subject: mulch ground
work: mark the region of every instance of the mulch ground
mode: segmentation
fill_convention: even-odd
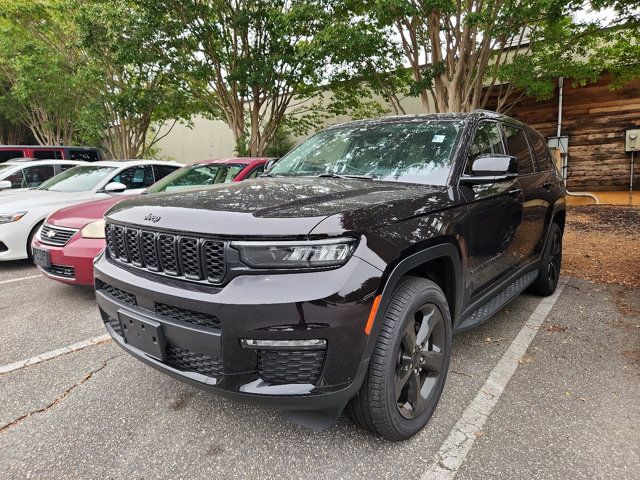
[[[640,207],[610,206],[606,205],[594,206],[569,206],[563,245],[563,274],[592,281],[624,285],[634,287],[640,287]]]

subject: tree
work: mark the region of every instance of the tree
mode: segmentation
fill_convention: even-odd
[[[102,119],[105,146],[113,158],[136,158],[148,156],[159,140],[168,134],[178,121],[188,122],[196,108],[170,67],[170,61],[153,46],[157,40],[155,31],[144,12],[133,2],[125,0],[90,0],[77,2],[76,20],[79,34],[78,41],[98,82],[96,97],[89,110],[94,118]]]
[[[14,123],[27,125],[37,142],[44,145],[71,144],[78,133],[76,127],[85,107],[90,101],[91,80],[73,44],[73,27],[65,14],[66,8],[62,2],[33,2],[21,0],[1,0],[0,5],[0,71],[5,87],[2,97],[3,116],[11,119]]]
[[[260,156],[266,149],[283,123],[292,131],[299,133],[318,123],[326,114],[381,111],[373,102],[357,101],[362,93],[346,86],[341,91],[340,98],[335,98],[328,87],[339,80],[345,84],[359,72],[365,63],[374,61],[378,66],[388,64],[386,32],[357,5],[361,3],[330,0],[190,0],[140,0],[140,4],[156,21],[154,26],[162,37],[156,49],[165,53],[175,69],[180,71],[193,96],[201,102],[210,117],[223,119],[229,126],[237,143],[237,150]]]
[[[548,19],[563,17],[565,5],[562,1],[550,0],[498,0],[490,2],[483,0],[380,0],[374,3],[381,19],[394,26],[400,39],[400,45],[413,77],[411,92],[420,96],[424,111],[468,111],[484,106],[499,81],[500,66],[528,53],[533,36]],[[430,105],[430,95],[436,104]]]

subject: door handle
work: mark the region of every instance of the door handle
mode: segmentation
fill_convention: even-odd
[[[518,189],[513,189],[508,191],[508,194],[511,196],[515,197],[519,196],[522,191],[522,189]]]

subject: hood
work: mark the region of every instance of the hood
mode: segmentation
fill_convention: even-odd
[[[29,211],[29,209],[50,206],[52,210],[66,205],[70,202],[74,201],[81,197],[82,192],[59,192],[43,190],[28,190],[21,193],[5,195],[0,194],[0,210],[4,213],[9,213],[19,211]]]
[[[229,184],[223,184],[193,191],[148,195],[125,201],[114,206],[106,215],[112,220],[163,229],[218,235],[241,236],[287,236],[306,235],[325,218],[338,214],[349,217],[354,231],[421,215],[453,205],[453,200],[448,187],[354,179],[302,177],[296,178],[284,178],[276,177]],[[345,224],[345,230],[353,229]]]
[[[51,214],[48,218],[48,223],[63,227],[81,229],[89,223],[103,218],[106,211],[117,203],[133,196],[116,196],[100,200],[87,202],[63,208]]]

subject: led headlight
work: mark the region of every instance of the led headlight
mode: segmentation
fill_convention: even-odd
[[[249,266],[257,268],[284,268],[289,269],[331,267],[343,265],[348,261],[355,247],[355,239],[349,238],[337,238],[320,240],[304,241],[240,241],[232,242],[231,246],[239,250],[242,261]]]
[[[0,224],[11,223],[19,220],[27,214],[26,210],[21,212],[9,213],[0,213]]]
[[[104,218],[99,220],[95,221],[88,224],[81,230],[81,234],[83,238],[98,239],[105,239],[105,222]]]

